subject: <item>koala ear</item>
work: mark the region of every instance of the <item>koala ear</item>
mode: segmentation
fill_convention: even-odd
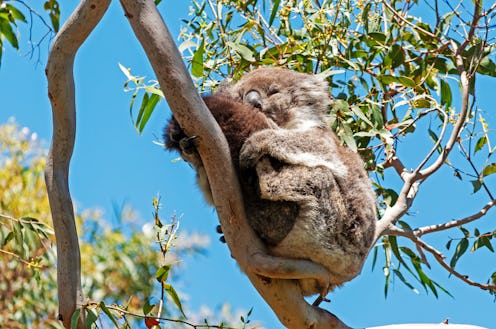
[[[262,107],[261,100],[261,96],[259,92],[255,90],[250,90],[244,95],[243,100],[248,103],[257,108],[261,109]]]
[[[233,80],[234,79],[230,78],[223,81],[216,87],[215,92],[216,94],[220,94],[225,95],[229,97],[235,98],[233,87]]]

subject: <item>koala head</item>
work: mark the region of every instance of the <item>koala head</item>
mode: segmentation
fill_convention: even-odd
[[[324,118],[331,101],[327,83],[321,76],[294,72],[288,69],[276,68],[259,68],[243,76],[238,82],[231,84],[222,84],[218,92],[234,99],[251,105],[260,111],[273,121],[278,127],[290,129],[297,129],[324,125]]]

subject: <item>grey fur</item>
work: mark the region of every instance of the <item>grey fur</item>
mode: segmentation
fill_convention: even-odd
[[[265,242],[272,255],[288,258],[307,259],[326,267],[330,274],[331,289],[350,280],[360,273],[365,259],[372,245],[376,218],[375,195],[362,161],[358,155],[343,147],[327,124],[325,119],[330,103],[327,83],[320,76],[297,73],[289,70],[272,68],[260,68],[249,73],[234,84],[223,84],[215,96],[232,100],[230,111],[240,113],[238,120],[249,121],[262,113],[266,121],[242,136],[232,133],[240,123],[225,123],[211,110],[219,123],[230,145],[242,145],[241,149],[230,149],[243,189],[247,216],[251,226]],[[322,289],[314,279],[299,280],[303,295],[322,293]],[[201,164],[194,163],[201,182],[205,183],[204,172]],[[202,188],[209,198],[209,189]]]

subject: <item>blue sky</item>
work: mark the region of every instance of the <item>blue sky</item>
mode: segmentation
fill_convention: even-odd
[[[277,319],[231,258],[226,246],[219,243],[215,228],[218,221],[214,210],[206,205],[196,187],[192,169],[183,162],[172,162],[177,154],[168,154],[152,141],[160,139],[162,128],[170,113],[164,101],[155,112],[141,137],[134,131],[129,115],[130,95],[123,92],[124,76],[119,69],[118,62],[133,69],[132,73],[153,78],[153,74],[145,56],[119,6],[119,2],[114,1],[102,21],[79,51],[75,64],[76,98],[78,127],[74,154],[71,165],[70,185],[73,198],[81,208],[102,207],[111,220],[113,204],[127,203],[140,212],[144,219],[149,219],[152,212],[151,200],[158,193],[162,194],[163,217],[173,213],[182,214],[181,229],[209,235],[212,241],[206,256],[186,257],[178,289],[189,295],[188,307],[194,310],[205,304],[214,309],[226,301],[236,309],[254,309],[252,319],[263,322],[267,328],[282,328]],[[414,294],[398,280],[391,289],[388,298],[384,298],[384,280],[380,262],[372,273],[370,258],[361,276],[330,295],[332,301],[328,308],[346,323],[356,328],[397,323],[438,323],[448,317],[452,323],[468,323],[496,329],[495,309],[496,305],[488,294],[452,278],[432,260],[432,277],[443,285],[453,294],[454,298],[441,293],[438,299],[419,288],[420,294]],[[7,47],[0,70],[0,124],[13,115],[21,126],[27,126],[48,142],[51,137],[51,111],[48,99],[44,71],[47,47],[41,47],[41,66],[26,57],[28,33],[21,29],[21,44],[23,48],[19,53]],[[482,193],[472,195],[470,183],[459,183],[447,169],[424,184],[412,209],[410,223],[414,226],[436,223],[469,215],[477,211],[488,201]],[[458,265],[460,271],[468,273],[476,280],[496,270],[496,256],[482,250],[481,255],[463,258]],[[159,7],[173,35],[179,35],[180,19],[188,15],[187,2],[164,1]],[[494,106],[489,104],[490,94],[496,87],[495,81],[483,80],[479,102],[487,111],[490,122],[495,122]],[[402,151],[410,167],[414,166],[422,145],[417,144]],[[494,229],[495,214],[493,210],[478,226]],[[64,2],[62,6],[62,20],[66,19],[75,4]],[[428,237],[426,241],[443,246],[444,242]]]

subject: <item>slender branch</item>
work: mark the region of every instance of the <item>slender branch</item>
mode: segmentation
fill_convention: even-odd
[[[173,323],[178,323],[195,329],[200,328],[209,328],[230,329],[236,329],[233,327],[228,327],[222,324],[221,325],[203,324],[195,324],[191,322],[185,320],[158,316],[150,316],[137,313],[129,311],[121,307],[113,305],[105,305],[106,308],[114,311],[118,312],[120,316],[124,315],[128,315],[133,317],[145,319],[148,318],[154,319],[158,321],[161,321]],[[85,305],[87,307],[100,307],[101,303],[90,302]]]
[[[403,215],[404,215],[411,205],[416,194],[419,183],[417,181],[423,181],[438,170],[445,162],[448,156],[458,139],[470,112],[469,103],[469,97],[470,79],[474,77],[469,76],[465,67],[462,54],[469,42],[473,36],[473,32],[471,28],[472,33],[469,32],[466,40],[459,46],[452,39],[451,44],[454,52],[454,56],[460,78],[462,93],[462,101],[460,113],[449,138],[443,150],[436,160],[428,167],[422,170],[420,165],[413,173],[404,174],[404,184],[399,194],[398,200],[394,206],[386,210],[382,218],[378,223],[375,235],[376,239],[380,236]],[[478,16],[478,7],[479,2],[477,2],[474,17],[473,23],[476,24],[478,20],[475,16]],[[421,164],[425,163],[424,159]]]
[[[440,41],[439,37],[432,33],[414,24],[408,20],[393,8],[386,0],[382,0],[382,2],[393,14],[396,17],[414,29],[427,36],[436,40]]]
[[[30,267],[41,269],[45,267],[39,264],[35,262],[33,262],[27,261],[20,256],[14,253],[1,248],[0,249],[0,253],[2,253],[10,256],[15,258],[22,263]]]
[[[496,205],[496,200],[492,200],[485,205],[480,211],[470,216],[460,219],[450,221],[445,223],[427,226],[422,227],[414,229],[415,235],[419,237],[425,234],[446,230],[454,227],[458,227],[477,220],[483,216],[487,214],[487,213],[492,207]]]
[[[231,63],[233,64],[235,63],[231,53],[231,48],[226,40],[226,34],[221,21],[217,12],[216,12],[215,8],[212,3],[211,0],[207,0],[208,3],[212,13],[213,14],[220,32],[220,39],[221,39],[224,46],[227,50],[227,54],[229,57]]]
[[[429,245],[420,239],[417,238],[414,242],[420,245],[422,248],[431,253],[441,266],[447,270],[451,274],[458,278],[464,282],[470,285],[478,287],[484,290],[496,291],[496,286],[489,284],[482,284],[469,279],[469,276],[461,274],[444,261],[446,257],[443,254],[433,247]]]
[[[424,167],[427,162],[441,145],[443,139],[446,131],[446,128],[448,124],[448,116],[445,112],[441,111],[438,112],[444,116],[442,129],[437,141],[436,141],[434,145],[431,149],[429,153],[428,153],[417,167],[414,172],[418,173]]]
[[[471,158],[470,155],[465,149],[462,143],[459,142],[458,144],[460,148],[461,152],[465,158],[469,163],[472,169],[476,175],[478,179],[482,181],[482,185],[482,186],[491,200],[495,199],[494,198],[486,183],[482,180],[482,177]]]
[[[469,279],[469,276],[462,274],[445,262],[446,257],[442,253],[419,238],[416,233],[412,230],[407,230],[396,227],[392,227],[387,231],[389,235],[395,235],[404,237],[410,239],[414,243],[433,255],[437,262],[451,274],[458,278],[464,282],[470,285],[478,287],[481,289],[486,290],[496,291],[496,286],[489,284],[482,284]]]
[[[388,157],[388,159],[384,162],[383,167],[386,168],[393,167],[397,173],[402,179],[404,182],[407,175],[408,175],[408,171],[407,170],[401,161],[398,157],[393,155],[394,156]]]
[[[422,179],[423,180],[438,170],[446,160],[453,147],[457,141],[466,121],[469,111],[469,90],[470,82],[466,70],[464,66],[463,59],[461,54],[462,48],[459,48],[453,40],[452,45],[455,51],[455,58],[459,74],[460,74],[460,80],[462,88],[462,99],[461,110],[457,120],[449,138],[443,150],[434,163],[430,166],[418,172],[417,179]]]
[[[481,17],[480,13],[481,9],[481,0],[475,0],[474,3],[474,12],[470,26],[469,33],[468,31],[467,35],[462,43],[459,48],[463,50],[464,50],[473,38],[475,34],[475,31],[477,28],[478,23]]]
[[[181,126],[189,136],[197,136],[197,147],[208,176],[214,200],[225,238],[233,256],[252,283],[276,314],[282,323],[289,328],[342,329],[350,329],[333,315],[325,310],[309,305],[302,296],[298,283],[293,280],[269,279],[258,275],[251,268],[258,258],[252,255],[266,254],[266,248],[248,224],[244,211],[240,188],[229,155],[228,146],[223,134],[198,94],[188,73],[173,39],[156,8],[153,0],[120,0],[126,15],[138,39],[142,45],[148,57],[171,109]]]
[[[74,212],[68,184],[68,177],[69,165],[73,150],[76,124],[75,119],[75,95],[73,75],[73,64],[77,50],[97,24],[109,6],[110,0],[83,0],[63,26],[53,43],[47,63],[46,72],[48,83],[48,95],[52,104],[53,120],[53,137],[45,168],[45,178],[56,238],[57,252],[57,275],[59,310],[59,318],[66,328],[70,328],[72,315],[78,306],[83,305],[83,295],[81,290],[80,263],[80,254],[76,229],[74,219]],[[79,323],[77,328],[84,328],[84,316]]]
[[[49,226],[49,225],[42,222],[33,220],[31,219],[17,218],[10,216],[6,214],[0,213],[0,218],[9,219],[7,220],[18,222],[18,223],[33,224],[43,226],[51,230],[53,230],[53,228]]]

